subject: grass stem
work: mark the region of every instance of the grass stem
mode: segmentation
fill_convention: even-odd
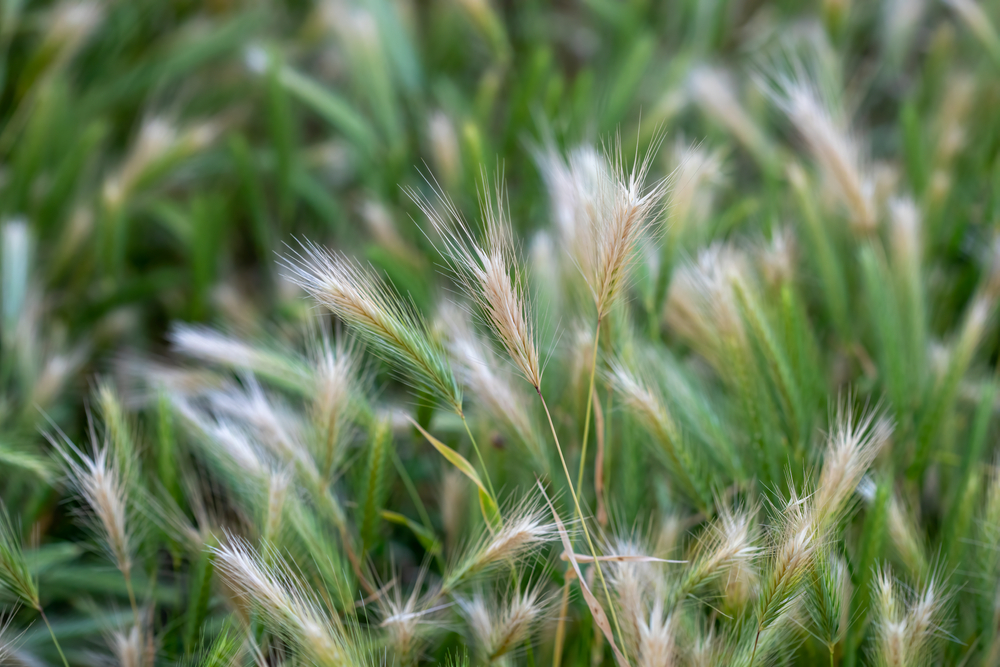
[[[600,580],[605,597],[608,602],[616,633],[621,640],[623,637],[614,607],[598,556],[586,524],[586,520],[582,511],[572,480],[554,425],[549,409],[540,388],[536,386],[536,391],[541,401],[547,417],[571,494],[577,515],[580,520],[583,531]],[[629,659],[623,642],[621,649],[627,663]]]
[[[581,455],[576,485],[577,489],[582,488],[582,483],[586,460],[589,435],[589,429],[592,411],[592,398],[594,390],[596,370],[597,356],[598,352],[602,317],[597,318],[592,356],[588,391],[586,397],[586,408],[584,426],[581,449]]]
[[[488,489],[491,496],[495,502],[497,500],[488,469],[482,456],[475,438],[472,433],[463,411],[459,413],[462,420],[463,424],[470,439],[478,461],[483,471]]]
[[[57,639],[53,629],[42,607],[39,605],[37,609],[47,628],[54,644],[60,656],[65,667],[69,667],[68,662],[60,645]]]

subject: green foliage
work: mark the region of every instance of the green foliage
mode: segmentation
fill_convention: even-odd
[[[984,0],[742,3],[703,0],[550,2],[334,0],[193,3],[181,0],[0,0],[0,663],[84,665],[471,664],[520,665],[992,665],[1000,663],[1000,481],[997,436],[1000,276],[1000,44],[997,6]]]

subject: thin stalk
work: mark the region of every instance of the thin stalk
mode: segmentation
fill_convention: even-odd
[[[554,425],[549,409],[539,387],[535,388],[542,403],[554,438],[561,463],[569,485],[576,512],[580,520],[587,543],[601,582],[605,597],[608,602],[616,632],[621,640],[623,639],[616,613],[597,554],[583,515],[576,491],[573,486],[572,480]],[[627,664],[629,660],[626,647],[623,640],[621,650]]]
[[[758,625],[758,629],[756,635],[755,641],[749,665],[749,667],[753,667],[754,662],[756,653],[758,646],[760,634],[762,629],[760,625]]]
[[[123,574],[130,603],[136,624],[138,623],[139,613],[131,576],[131,569],[130,567],[123,570]]]
[[[496,501],[496,495],[490,479],[490,475],[475,439],[465,417],[464,412],[459,412],[459,416],[461,417],[463,424],[471,441],[479,463],[483,470],[489,492],[494,501]]]
[[[52,627],[40,604],[37,609],[47,628],[54,644],[60,656],[65,667],[69,667],[68,662],[55,635]]]
[[[562,592],[559,617],[555,640],[553,656],[553,667],[560,667],[562,660],[562,656],[565,638],[565,621],[568,613],[568,609],[570,586],[570,573],[572,570],[572,565],[567,565],[567,570]]]
[[[596,365],[600,334],[602,317],[598,315],[593,348],[589,385],[586,402],[587,404],[585,416],[584,429],[582,441],[580,462],[576,484],[577,488],[581,488],[585,466],[589,434],[589,430],[592,408],[592,398],[594,390],[596,370]]]

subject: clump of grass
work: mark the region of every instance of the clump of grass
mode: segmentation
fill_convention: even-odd
[[[955,0],[937,12],[924,2],[757,3],[750,12],[704,3],[391,3],[363,0],[304,3],[53,3],[5,3],[0,15],[0,582],[0,661],[22,664],[225,665],[489,664],[504,665],[992,665],[1000,661],[1000,477],[996,473],[997,306],[1000,289],[995,103],[999,16],[989,4]]]

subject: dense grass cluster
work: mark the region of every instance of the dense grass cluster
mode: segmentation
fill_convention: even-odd
[[[1000,462],[998,457],[1000,241],[1000,5],[983,0],[774,3],[715,0],[542,2],[346,0],[241,3],[170,0],[0,1],[0,665],[455,665],[742,665],[995,665],[1000,663]]]

